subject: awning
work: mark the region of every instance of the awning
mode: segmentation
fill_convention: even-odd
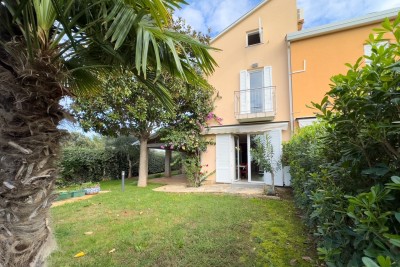
[[[213,134],[237,134],[258,133],[262,133],[267,131],[280,129],[283,130],[287,130],[288,128],[289,123],[287,122],[281,122],[279,123],[255,124],[249,125],[242,125],[226,126],[222,126],[212,127],[207,130],[203,133],[204,135]]]

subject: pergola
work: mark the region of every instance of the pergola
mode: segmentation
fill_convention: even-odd
[[[166,177],[170,177],[172,176],[171,171],[171,167],[172,151],[178,151],[182,153],[184,153],[181,151],[176,149],[172,149],[168,147],[164,147],[165,145],[166,144],[161,142],[160,137],[158,133],[155,133],[150,136],[147,146],[148,149],[153,149],[164,150],[165,152],[165,167],[164,176]],[[139,145],[139,141],[138,141],[133,144],[135,145]],[[184,173],[184,171],[182,168],[182,173]]]

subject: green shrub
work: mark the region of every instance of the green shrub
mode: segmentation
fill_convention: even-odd
[[[296,204],[304,211],[307,224],[312,228],[316,237],[320,256],[326,261],[328,266],[400,266],[400,180],[397,176],[400,172],[400,130],[399,126],[400,64],[398,57],[400,50],[400,14],[392,24],[388,19],[383,24],[383,28],[377,30],[377,35],[370,35],[369,42],[373,45],[370,65],[362,65],[362,57],[353,65],[347,64],[349,70],[346,75],[338,75],[332,78],[332,88],[322,102],[314,105],[322,114],[318,116],[323,123],[302,129],[284,148],[284,161],[290,165]],[[384,46],[377,46],[385,34],[393,36],[397,42]]]
[[[126,158],[126,154],[117,149],[81,147],[72,146],[63,148],[62,152],[62,156],[59,162],[60,172],[59,171],[60,178],[57,185],[63,186],[74,183],[80,184],[86,182],[97,182],[106,179],[120,179],[122,170],[128,173],[129,166]],[[149,157],[149,174],[164,172],[165,165],[164,162],[164,154],[150,150]],[[130,156],[133,163],[132,170],[132,176],[138,176],[138,170],[139,152]]]

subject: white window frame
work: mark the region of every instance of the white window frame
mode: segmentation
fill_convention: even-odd
[[[262,32],[262,30],[258,29],[257,30],[253,30],[253,31],[246,32],[246,47],[249,47],[258,45],[263,43]],[[249,37],[249,35],[256,34],[254,33],[258,33],[259,34],[260,42],[258,43],[253,44],[249,45],[248,41]]]

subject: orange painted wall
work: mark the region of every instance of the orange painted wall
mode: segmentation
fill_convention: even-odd
[[[288,32],[296,31],[297,27],[297,15],[296,0],[269,0],[269,1],[245,19],[211,43],[212,46],[221,49],[222,51],[213,52],[212,55],[219,65],[213,75],[208,77],[208,81],[219,91],[220,99],[216,101],[216,107],[215,112],[218,116],[223,118],[223,125],[232,125],[239,124],[235,117],[234,96],[234,92],[240,90],[240,70],[250,70],[253,63],[258,63],[258,67],[272,66],[272,77],[273,85],[276,86],[276,94],[277,114],[274,121],[289,121],[289,109],[288,78],[287,49],[285,37]],[[262,21],[264,43],[248,47],[246,47],[246,33],[253,30],[257,30],[259,26],[259,17]]]
[[[293,106],[293,114],[294,118],[307,117],[314,116],[316,111],[307,107],[307,105],[311,106],[311,101],[316,102],[320,102],[324,96],[330,89],[331,77],[338,74],[346,74],[348,68],[343,64],[347,63],[354,64],[358,58],[364,54],[364,45],[373,28],[377,28],[381,25],[379,23],[361,27],[328,34],[292,42],[291,45],[291,60],[292,72],[298,71],[303,69],[303,60],[306,60],[306,72],[292,74]]]

